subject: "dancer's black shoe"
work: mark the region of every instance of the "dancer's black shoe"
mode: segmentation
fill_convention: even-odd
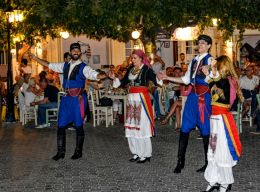
[[[81,158],[82,156],[82,151],[75,150],[74,154],[71,156],[71,159],[75,160]]]
[[[60,159],[64,159],[65,155],[65,152],[57,152],[57,154],[51,158],[54,160],[57,161]]]
[[[174,170],[174,173],[179,174],[177,173],[181,173],[181,171],[184,167],[185,163],[185,156],[188,143],[189,135],[189,133],[185,133],[181,131],[180,132],[179,144],[178,151],[178,158],[177,165]]]
[[[206,187],[208,188],[204,191],[202,192],[213,192],[215,189],[219,191],[220,187],[220,185],[216,183],[217,184],[211,185],[210,184]]]
[[[84,132],[82,125],[81,127],[76,127],[76,148],[74,153],[71,158],[71,159],[75,160],[81,158],[82,156],[82,152],[85,135]]]
[[[227,192],[231,191],[232,185],[233,184],[230,184],[226,187],[222,186],[221,184],[220,189],[219,191],[222,192]]]
[[[63,159],[65,156],[66,141],[66,137],[65,128],[58,128],[57,133],[57,154],[51,158],[54,160],[57,161],[60,159]]]
[[[205,165],[197,170],[196,171],[196,172],[201,173],[205,172],[205,171],[207,167],[207,162]]]
[[[137,161],[137,163],[141,163],[150,162],[151,157],[149,157],[142,160],[140,157]]]
[[[206,169],[208,164],[207,156],[209,141],[209,135],[205,136],[202,136],[203,140],[204,152],[205,159],[205,163],[204,166],[197,170],[196,171],[196,172],[201,173],[205,172]]]
[[[128,160],[131,162],[135,162],[139,160],[139,157],[136,155],[135,155],[130,159]]]
[[[184,167],[185,163],[185,159],[180,160],[182,159],[178,160],[177,164],[174,170],[174,173],[181,173],[181,171]]]

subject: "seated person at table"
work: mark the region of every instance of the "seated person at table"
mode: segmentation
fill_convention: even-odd
[[[25,74],[26,75],[23,75],[22,81],[20,89],[23,94],[24,94],[24,93],[27,89],[29,86],[28,82],[29,83],[30,76]]]
[[[184,53],[180,53],[180,56],[179,54],[180,61],[177,62],[175,66],[178,67],[183,67],[181,66],[187,64],[186,60],[185,55]]]
[[[180,96],[179,99],[172,104],[169,112],[163,121],[161,121],[161,124],[165,125],[168,121],[171,116],[175,113],[176,117],[176,125],[175,130],[179,130],[181,125],[181,117],[182,103],[182,99]],[[180,86],[181,96],[187,96],[188,94],[191,90],[191,86],[187,85],[182,85]]]
[[[22,93],[24,93],[25,101],[25,105],[29,107],[30,105],[31,107],[31,103],[35,101],[37,99],[37,95],[39,98],[43,93],[38,89],[36,85],[35,78],[31,77],[29,80],[28,85],[30,86]]]
[[[120,118],[117,116],[122,114],[122,103],[119,99],[115,99],[114,101],[113,99],[113,112],[114,124],[116,120]]]
[[[40,79],[39,83],[41,88],[44,89],[44,98],[41,100],[36,102],[32,102],[31,105],[33,106],[38,105],[38,123],[40,125],[35,128],[44,128],[49,126],[49,124],[46,124],[46,110],[49,109],[53,108],[57,108],[58,92],[60,91],[55,86],[49,85],[47,79],[43,79]]]
[[[165,88],[165,111],[168,112],[170,107],[174,101],[174,99],[175,91],[173,90],[174,84],[167,80],[165,80],[164,79],[163,84]],[[174,73],[173,74],[173,69],[172,67],[168,67],[167,66],[166,71],[167,76],[173,77]]]
[[[49,69],[47,74],[46,77],[47,81],[48,79],[49,84],[54,86],[58,88],[58,89],[61,88],[59,77],[59,75],[56,71],[55,73],[54,71]]]
[[[28,74],[27,75],[31,76],[32,70],[31,66],[28,65],[28,60],[26,59],[22,59],[21,64],[19,67],[19,70],[22,75]]]
[[[160,58],[162,57],[159,57],[159,56],[155,54],[152,59],[151,61],[152,67],[153,70],[155,74],[156,74],[163,70],[165,66],[165,62]]]
[[[173,89],[175,92],[175,96],[176,100],[179,98],[180,94],[180,84],[178,83],[170,82],[173,83]],[[183,74],[182,69],[178,67],[174,67],[173,72],[173,77],[181,77]]]
[[[249,115],[253,115],[256,109],[257,104],[256,97],[256,88],[258,87],[259,83],[259,79],[258,77],[254,75],[254,67],[252,66],[248,66],[245,71],[246,73],[246,75],[240,78],[240,84],[243,95],[245,99],[243,106],[243,109],[242,116],[245,117],[249,111],[251,106],[251,114]]]

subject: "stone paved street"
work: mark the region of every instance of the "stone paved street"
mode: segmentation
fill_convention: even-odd
[[[50,159],[56,152],[56,129],[54,124],[52,128],[40,129],[35,129],[33,125],[28,125],[23,128],[19,123],[2,125],[0,131],[0,192],[37,192],[44,191],[59,192],[98,191],[155,191],[198,192],[204,190],[207,184],[204,178],[203,174],[198,174],[195,170],[203,165],[203,153],[202,140],[196,139],[198,135],[197,131],[192,132],[189,142],[186,159],[186,166],[182,173],[177,175],[172,173],[176,163],[177,148],[178,144],[178,132],[168,125],[163,127],[157,122],[158,133],[156,138],[153,139],[153,156],[150,163],[141,164],[131,163],[127,160],[131,157],[124,134],[123,124],[118,124],[113,127],[106,128],[102,126],[94,128],[88,123],[85,127],[86,138],[84,146],[84,155],[82,159],[74,161],[69,158],[74,153],[75,139],[75,131],[71,131],[67,130],[67,149],[66,158],[57,162]],[[249,129],[244,126],[244,132],[241,137],[243,148],[243,152],[242,157],[238,165],[234,169],[235,184],[233,186],[232,191],[245,192],[260,192],[260,135],[253,135],[248,133],[254,129]]]

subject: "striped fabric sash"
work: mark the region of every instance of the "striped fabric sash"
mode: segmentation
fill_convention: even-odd
[[[152,105],[148,89],[147,87],[140,86],[138,87],[130,87],[129,92],[130,93],[139,93],[140,95],[141,102],[145,110],[147,116],[150,122],[150,127],[152,135],[153,136],[155,135],[154,118]]]
[[[241,155],[242,151],[242,147],[239,136],[235,121],[234,120],[232,113],[229,110],[228,105],[227,107],[223,106],[219,106],[213,105],[212,108],[212,115],[219,115],[221,114],[224,121],[224,125],[229,149],[231,154],[233,158],[233,160],[238,160]]]

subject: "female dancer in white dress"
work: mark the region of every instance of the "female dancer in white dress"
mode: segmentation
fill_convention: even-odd
[[[212,65],[212,73],[217,70],[220,74],[215,76],[218,78],[211,79],[209,85],[211,89],[212,101],[212,114],[210,118],[210,138],[208,150],[208,165],[205,171],[204,175],[209,184],[206,190],[208,192],[217,189],[222,192],[230,191],[232,183],[234,183],[234,179],[232,169],[232,167],[236,165],[239,157],[240,157],[242,149],[235,121],[230,110],[230,108],[233,103],[235,99],[237,94],[240,100],[243,101],[243,96],[238,83],[238,79],[232,64],[231,60],[226,56],[221,56],[216,59],[216,63]],[[203,69],[206,76],[209,73],[207,69]]]
[[[113,87],[117,87],[122,86],[129,85],[129,90],[127,106],[127,111],[125,123],[125,134],[128,140],[129,147],[131,152],[133,156],[130,160],[131,162],[144,163],[148,160],[149,162],[152,155],[152,150],[151,137],[154,136],[154,120],[151,100],[150,95],[148,89],[148,85],[150,81],[157,85],[157,83],[163,84],[161,83],[163,82],[156,77],[161,75],[160,74],[156,76],[151,67],[147,58],[145,54],[142,50],[134,50],[132,54],[132,59],[133,65],[130,66],[126,74],[122,80],[118,80],[113,73],[109,73],[109,77],[114,80],[113,83]]]

